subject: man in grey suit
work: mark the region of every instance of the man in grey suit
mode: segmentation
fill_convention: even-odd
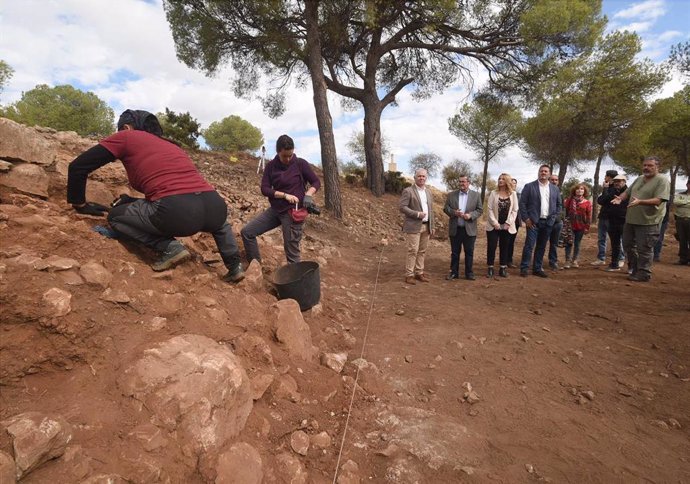
[[[475,191],[469,189],[469,178],[462,174],[459,178],[459,185],[460,189],[449,193],[443,211],[450,217],[449,224],[449,234],[451,249],[450,272],[446,279],[451,280],[459,278],[459,260],[462,247],[465,252],[465,279],[470,280],[475,280],[473,269],[473,255],[477,232],[477,219],[481,216],[483,209],[479,194]]]
[[[403,225],[407,246],[406,272],[405,283],[415,285],[416,281],[429,282],[429,278],[424,272],[424,261],[429,239],[434,232],[433,197],[431,191],[425,185],[427,178],[427,171],[423,169],[417,169],[414,176],[415,184],[403,190],[399,204],[399,208],[405,217]]]

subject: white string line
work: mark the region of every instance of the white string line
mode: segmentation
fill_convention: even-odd
[[[348,410],[341,443],[335,469],[333,480],[333,484],[336,484],[337,477],[345,441],[351,413],[360,374],[360,367],[358,364],[350,402]],[[363,358],[365,350],[370,323],[373,310],[373,305],[375,300],[384,247],[382,244],[379,256],[377,271],[370,303],[369,312],[360,354],[360,358]]]

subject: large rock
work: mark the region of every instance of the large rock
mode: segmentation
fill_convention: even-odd
[[[51,165],[56,159],[58,147],[57,143],[51,142],[40,136],[38,136],[35,130],[5,118],[0,118],[0,158],[25,162],[43,165]]]
[[[71,302],[72,294],[62,289],[54,287],[45,292],[42,297],[44,304],[47,308],[50,317],[61,317],[67,315],[71,310]]]
[[[250,290],[254,292],[260,292],[264,290],[264,279],[261,264],[255,259],[250,262],[250,263],[245,273],[244,285]]]
[[[96,285],[107,288],[114,277],[111,272],[99,263],[91,261],[81,266],[79,273],[87,283]]]
[[[12,442],[16,467],[16,477],[20,478],[49,460],[61,456],[72,437],[70,425],[61,416],[53,417],[37,412],[26,412],[0,422],[12,438]]]
[[[115,196],[105,183],[95,180],[89,180],[86,189],[86,200],[93,202],[99,203],[106,206],[110,205],[116,197]]]
[[[15,165],[12,170],[8,173],[0,175],[0,184],[14,189],[20,192],[46,198],[48,197],[49,177],[47,173],[40,166],[26,163]]]
[[[197,335],[181,335],[173,338],[145,351],[143,357],[126,370],[118,382],[125,394],[139,400],[154,416],[154,424],[162,426],[175,433],[184,453],[188,455],[205,455],[205,459],[211,459],[226,442],[241,431],[252,408],[252,400],[249,380],[237,357],[228,349],[209,338]]]
[[[285,299],[275,303],[273,306],[276,310],[274,328],[276,338],[279,342],[284,344],[287,351],[290,355],[295,356],[310,362],[316,351],[313,345],[309,327],[304,320],[297,301],[290,299]]]
[[[262,484],[263,476],[262,460],[257,450],[247,443],[240,442],[233,445],[219,456],[218,463],[216,467],[217,476],[215,482],[217,484]]]
[[[16,476],[15,463],[13,458],[8,454],[6,452],[0,451],[0,483],[5,484],[16,484]]]
[[[276,457],[277,467],[276,471],[282,480],[279,482],[287,482],[291,484],[305,484],[308,480],[308,474],[299,459],[292,455],[287,453],[281,453]]]

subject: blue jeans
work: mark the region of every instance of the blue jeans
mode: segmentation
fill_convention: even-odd
[[[609,230],[610,222],[608,218],[599,218],[598,225],[598,242],[597,240],[598,247],[597,260],[605,261],[606,257],[607,241],[607,234]],[[619,260],[625,260],[625,252],[622,243],[619,248],[620,254]]]
[[[573,231],[573,244],[565,244],[565,253],[566,261],[577,260],[579,254],[581,241],[584,235],[584,230],[580,230],[576,231]],[[571,250],[572,252],[572,260],[571,257]]]
[[[554,224],[550,234],[549,245],[549,253],[548,258],[550,266],[553,267],[557,266],[558,261],[558,257],[557,253],[558,243],[563,226],[563,220],[557,220]]]
[[[523,249],[520,267],[520,272],[527,272],[534,250],[534,258],[532,264],[532,268],[533,272],[541,272],[543,269],[543,260],[553,225],[548,223],[546,219],[540,219],[532,228],[526,229],[526,237]]]

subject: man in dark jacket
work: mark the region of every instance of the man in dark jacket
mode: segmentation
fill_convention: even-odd
[[[538,173],[538,180],[532,182],[525,185],[519,200],[519,208],[520,216],[526,227],[526,237],[523,249],[519,275],[526,278],[531,261],[533,275],[544,278],[549,277],[543,269],[543,259],[547,244],[554,224],[562,208],[562,201],[559,189],[549,182],[550,170],[549,165],[540,165]]]
[[[610,204],[606,206],[601,206],[598,217],[598,237],[597,244],[598,246],[597,259],[590,264],[595,266],[606,265],[607,234],[608,233]],[[606,171],[602,188],[602,194],[611,193],[614,189],[613,180],[618,174],[617,170],[612,169]],[[621,268],[623,266],[625,255],[621,245],[618,252],[620,256],[618,264]]]
[[[623,193],[627,190],[626,179],[625,175],[616,175],[613,179],[611,183],[597,199],[597,203],[601,205],[601,211],[606,213],[606,224],[608,231],[608,235],[611,241],[612,253],[611,263],[605,271],[612,272],[620,271],[621,266],[620,262],[624,256],[622,252],[621,244],[623,229],[625,222],[628,200],[623,201],[618,206],[611,203],[612,200]]]
[[[162,129],[156,117],[148,111],[126,110],[119,118],[118,131],[80,155],[68,167],[67,201],[81,214],[102,215],[109,209],[101,205],[86,202],[85,194],[88,175],[100,167],[119,159],[125,167],[130,185],[145,195],[144,199],[122,196],[108,214],[108,221],[116,234],[154,249],[161,256],[152,266],[153,271],[165,271],[189,259],[191,255],[175,237],[184,237],[207,231],[212,234],[228,272],[223,278],[227,282],[238,282],[244,278],[238,247],[231,227],[227,221],[227,207],[225,201],[201,175],[188,155],[174,143],[162,137]]]

